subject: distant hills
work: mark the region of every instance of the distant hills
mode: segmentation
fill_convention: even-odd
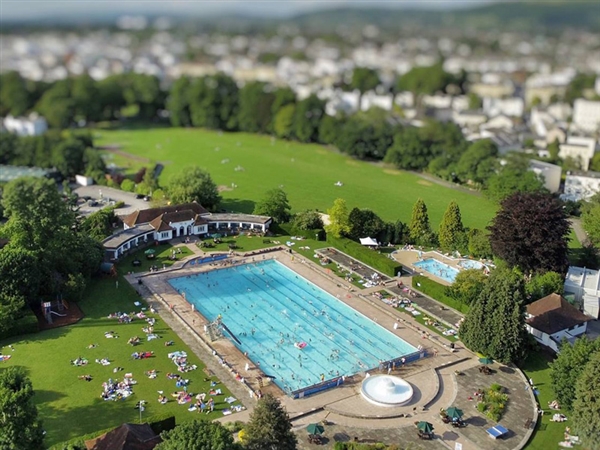
[[[275,6],[270,11],[249,2],[238,9],[216,10],[209,8],[198,8],[198,4],[182,4],[190,11],[174,8],[168,12],[155,8],[129,10],[125,2],[121,8],[101,8],[96,4],[96,10],[88,9],[54,10],[40,16],[28,14],[20,18],[10,18],[6,13],[1,21],[7,30],[21,24],[27,27],[51,27],[59,25],[70,27],[88,27],[114,25],[119,16],[125,14],[144,15],[149,18],[161,16],[171,17],[174,22],[205,30],[219,29],[242,33],[246,32],[273,31],[285,24],[296,26],[304,33],[328,34],[341,26],[352,29],[359,29],[371,23],[383,30],[395,31],[400,28],[429,27],[464,29],[528,31],[557,31],[567,28],[583,29],[600,32],[600,2],[596,0],[529,0],[521,2],[510,1],[484,4],[468,8],[454,6],[444,10],[441,5],[418,10],[418,2],[396,3],[389,9],[385,3],[377,2],[367,8],[364,2],[350,7],[326,9],[321,4],[313,11],[297,14],[285,14]],[[10,3],[13,9],[18,8],[18,3]]]
[[[295,16],[289,21],[303,28],[314,30],[330,30],[336,26],[343,25],[349,27],[372,24],[384,29],[391,29],[409,25],[433,26],[455,28],[470,28],[488,30],[519,30],[524,31],[542,29],[549,31],[568,28],[600,30],[600,2],[594,0],[587,2],[558,2],[554,3],[538,1],[517,3],[511,2],[497,3],[470,9],[452,10],[432,10],[374,9],[350,8],[316,11]]]

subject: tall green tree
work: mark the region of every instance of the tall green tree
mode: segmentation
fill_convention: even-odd
[[[564,288],[564,277],[558,273],[549,271],[547,272],[533,275],[530,280],[526,283],[525,287],[528,303],[533,302],[546,296],[555,293],[562,295]]]
[[[413,207],[411,220],[409,225],[410,237],[415,244],[424,245],[431,243],[432,230],[431,230],[427,208],[425,202],[419,198],[416,202]]]
[[[138,117],[145,119],[152,119],[156,117],[159,109],[164,108],[165,95],[160,86],[160,81],[157,76],[152,75],[140,74],[131,72],[124,75],[122,81],[123,97],[128,105],[137,105],[138,109]]]
[[[316,142],[318,138],[319,125],[324,115],[325,102],[321,100],[314,94],[297,103],[294,118],[293,130],[295,138],[302,142]]]
[[[191,79],[186,76],[181,76],[175,80],[171,86],[167,100],[166,106],[169,111],[171,124],[177,127],[185,127],[191,125],[190,108],[191,99],[190,94]]]
[[[574,401],[576,398],[576,391],[577,381],[580,379],[586,365],[593,354],[600,352],[600,340],[591,340],[584,336],[575,340],[574,344],[564,341],[560,346],[560,351],[557,357],[550,365],[550,377],[552,384],[552,388],[559,404],[563,409],[569,412],[574,411]]]
[[[343,118],[326,115],[325,114],[319,126],[318,137],[319,142],[328,145],[335,144],[337,140],[340,136],[345,123],[345,121]]]
[[[101,106],[98,100],[100,93],[96,81],[87,74],[83,74],[74,78],[72,84],[71,93],[74,104],[74,120],[83,120],[87,122],[92,121],[96,121],[101,119]]]
[[[575,389],[575,399],[573,403],[573,412],[572,416],[573,426],[581,439],[583,447],[593,450],[600,450],[600,351],[596,351],[590,358],[581,373],[576,382]]]
[[[46,91],[39,100],[35,108],[40,114],[46,118],[49,126],[56,128],[66,128],[72,124],[75,116],[75,102],[71,94],[71,79],[64,79],[54,83],[51,88]]]
[[[352,89],[356,89],[360,92],[359,101],[359,110],[363,109],[362,108],[362,97],[365,92],[375,89],[380,83],[379,75],[376,70],[364,67],[356,67],[353,71],[350,86]]]
[[[296,95],[293,90],[288,87],[283,87],[276,90],[274,99],[273,103],[271,107],[272,116],[275,117],[280,110],[284,107],[288,105],[294,105],[296,102]]]
[[[254,214],[261,215],[271,216],[276,223],[285,223],[289,221],[291,217],[290,213],[291,209],[287,196],[284,190],[280,188],[275,188],[266,192],[262,200],[258,201],[255,206]]]
[[[318,211],[314,210],[306,210],[298,213],[294,215],[292,222],[295,229],[307,231],[308,230],[318,230],[323,229],[323,222],[320,215]]]
[[[238,87],[234,80],[230,77],[222,73],[217,74],[196,79],[192,82],[190,89],[190,112],[192,124],[195,126],[226,130],[233,130],[237,129],[238,123]]]
[[[0,448],[15,450],[36,450],[44,448],[43,443],[44,433],[33,398],[34,392],[31,381],[27,377],[24,370],[20,367],[8,367],[0,372]]]
[[[525,319],[524,302],[525,298],[523,278],[519,273],[505,269],[497,269],[492,273],[476,301],[472,305],[459,330],[459,334],[462,341],[467,347],[473,351],[482,353],[503,363],[515,362],[522,359],[526,354],[527,333],[525,327]]]
[[[273,120],[273,131],[277,137],[287,139],[293,138],[293,132],[294,120],[296,108],[295,104],[287,104],[280,109],[276,114]]]
[[[465,241],[465,232],[462,220],[459,206],[455,201],[451,201],[445,212],[439,227],[438,239],[441,247],[447,251],[453,251],[458,249],[461,244]]]
[[[101,115],[104,120],[110,120],[121,118],[121,110],[126,104],[126,102],[123,91],[123,86],[125,83],[125,75],[118,74],[120,75],[112,75],[102,80],[98,81],[97,85],[99,94],[99,97],[95,100],[98,104],[101,111]]]
[[[239,99],[238,122],[240,130],[253,133],[266,133],[269,129],[272,119],[272,106],[275,99],[275,94],[271,91],[266,83],[255,81],[248,83],[241,88],[239,92]]]
[[[53,164],[64,177],[69,178],[84,173],[85,146],[80,140],[70,139],[57,144],[52,150],[52,160]]]
[[[515,193],[503,201],[499,210],[488,228],[491,233],[490,238],[491,246],[494,254],[506,261],[510,266],[518,266],[526,274],[537,272],[554,271],[562,274],[566,273],[568,266],[568,246],[570,226],[561,202],[549,194],[539,193]]]
[[[325,231],[333,236],[338,238],[349,233],[350,232],[349,213],[345,199],[337,198],[334,202],[332,207],[326,211],[329,216],[329,224],[325,226]]]
[[[292,425],[286,411],[279,401],[279,400],[270,394],[266,394],[259,402],[250,416],[250,420],[245,428],[244,443],[244,447],[248,450],[295,450],[297,447],[297,439],[292,430]]]
[[[495,172],[498,150],[496,145],[490,139],[485,139],[476,142],[470,145],[460,158],[456,166],[457,175],[462,182],[470,182],[477,185],[484,185],[487,181]]]
[[[378,238],[381,233],[385,230],[386,224],[376,213],[368,209],[353,208],[350,212],[348,219],[350,226],[350,230],[347,236],[356,241],[357,241],[361,238],[370,237]]]
[[[342,152],[359,159],[375,159],[379,160],[383,159],[392,143],[395,130],[389,122],[388,113],[380,108],[373,108],[366,112],[360,112],[353,115],[347,120],[341,128],[337,137],[334,142]]]
[[[156,450],[186,450],[190,449],[205,450],[242,450],[241,445],[235,443],[232,435],[220,422],[212,422],[201,420],[193,420],[182,423],[173,429],[162,433],[161,436],[163,440],[160,444],[155,447]]]
[[[397,91],[410,91],[417,95],[428,94],[434,94],[437,92],[443,91],[452,80],[451,75],[445,72],[441,63],[438,63],[431,66],[418,66],[413,68],[405,74],[400,76],[397,81]]]
[[[479,258],[492,258],[493,254],[490,242],[489,235],[486,231],[478,229],[471,229],[468,233],[468,250],[470,255]]]
[[[178,204],[187,203],[195,201],[211,211],[216,208],[221,200],[218,190],[209,173],[197,166],[191,166],[183,169],[172,177],[167,187],[167,191],[173,204]]]
[[[529,170],[527,161],[516,159],[511,159],[503,166],[488,178],[485,187],[485,194],[491,199],[497,202],[500,202],[511,195],[518,192],[524,193],[547,192],[541,179],[533,171]]]
[[[31,96],[27,87],[27,83],[18,72],[11,71],[4,74],[0,75],[0,116],[4,116],[10,114],[16,117],[23,115],[31,108]]]
[[[476,269],[470,269],[461,271],[457,274],[454,282],[446,290],[449,296],[462,303],[468,305],[474,304],[476,301],[488,280],[488,276],[485,275],[482,270]]]
[[[582,226],[587,233],[590,242],[597,246],[600,246],[600,202],[598,203],[593,203],[588,206],[582,214],[581,217]]]

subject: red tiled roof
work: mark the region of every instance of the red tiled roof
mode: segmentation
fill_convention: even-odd
[[[155,434],[148,424],[126,424],[114,429],[95,439],[91,440],[85,441],[86,448],[89,450],[151,450],[162,441],[161,437]]]
[[[152,222],[155,218],[163,214],[187,211],[191,211],[195,214],[202,215],[210,213],[197,202],[192,202],[192,203],[154,208],[143,210],[137,210],[125,217],[122,221],[130,227],[140,224]]]
[[[592,320],[592,318],[585,315],[567,301],[560,295],[554,293],[534,302],[527,306],[527,313],[534,317],[527,319],[527,323],[532,327],[548,334],[552,334]]]

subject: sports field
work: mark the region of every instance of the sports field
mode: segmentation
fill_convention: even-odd
[[[350,207],[371,208],[387,221],[401,220],[409,222],[413,203],[421,196],[427,205],[433,227],[437,227],[449,202],[455,199],[460,206],[464,224],[470,227],[484,228],[495,213],[496,205],[481,196],[442,186],[411,173],[384,168],[379,165],[358,161],[319,145],[305,144],[272,139],[271,137],[244,133],[227,133],[198,129],[168,128],[95,131],[96,145],[116,145],[120,147],[120,153],[104,151],[108,163],[112,162],[131,171],[155,161],[166,165],[159,182],[164,185],[181,167],[196,165],[208,170],[216,183],[223,188],[223,208],[243,212],[252,212],[256,201],[261,199],[266,190],[281,186],[286,192],[294,212],[309,208],[317,208],[322,211],[330,207],[337,197],[344,198]]]

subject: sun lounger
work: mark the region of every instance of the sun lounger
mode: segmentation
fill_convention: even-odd
[[[486,430],[489,436],[493,438],[493,439],[497,439],[502,437],[506,435],[508,433],[508,429],[499,424],[494,427],[492,427]]]

